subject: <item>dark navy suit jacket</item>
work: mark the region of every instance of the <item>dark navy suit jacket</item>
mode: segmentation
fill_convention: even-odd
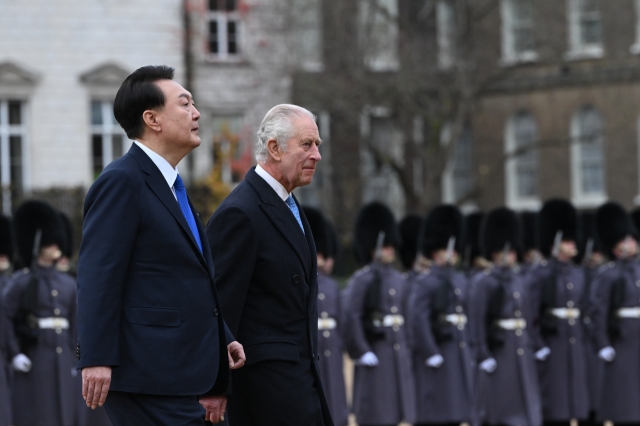
[[[304,235],[288,206],[255,170],[251,169],[241,184],[225,199],[207,225],[207,232],[216,269],[215,281],[230,329],[245,348],[246,366],[233,372],[233,393],[229,398],[230,424],[243,426],[250,425],[303,424],[307,426],[315,426],[317,418],[313,413],[321,411],[324,425],[333,425],[319,376],[317,353],[317,296],[318,292],[317,259],[312,233],[301,207],[299,211],[305,231]],[[313,387],[317,390],[317,394],[308,391]],[[280,405],[288,408],[279,410]]]
[[[113,366],[111,390],[138,393],[165,395],[200,395],[226,392],[228,379],[228,359],[225,345],[234,339],[224,323],[213,279],[214,273],[211,255],[202,224],[195,214],[204,252],[200,252],[177,201],[162,174],[146,153],[134,144],[126,155],[110,164],[91,187],[85,200],[83,234],[78,267],[78,368],[93,366]]]

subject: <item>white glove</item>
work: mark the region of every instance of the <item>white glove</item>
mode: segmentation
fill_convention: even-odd
[[[439,353],[428,358],[425,362],[425,364],[429,367],[438,369],[437,368],[441,367],[444,361],[444,359]]]
[[[497,361],[493,358],[488,358],[481,362],[479,366],[482,370],[488,373],[492,373],[496,370],[497,366]]]
[[[607,362],[611,362],[615,359],[616,355],[616,353],[615,349],[610,346],[607,346],[599,351],[598,356],[603,360]]]
[[[12,361],[12,365],[15,370],[22,372],[27,373],[31,370],[32,364],[31,360],[25,355],[21,353],[15,356]]]
[[[367,352],[359,358],[356,362],[357,365],[362,365],[372,367],[377,366],[379,365],[379,361],[377,357],[373,352],[369,351],[370,352]]]
[[[535,358],[539,361],[546,361],[551,352],[549,348],[548,347],[544,347],[536,352],[535,354]]]

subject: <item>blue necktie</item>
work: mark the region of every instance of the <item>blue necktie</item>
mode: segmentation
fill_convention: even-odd
[[[202,246],[200,236],[196,224],[193,213],[189,205],[185,187],[183,182],[179,174],[178,174],[174,183],[174,187],[178,203],[185,218],[202,254]]]
[[[292,196],[290,196],[286,199],[286,203],[296,219],[302,230],[303,234],[305,233],[303,225],[300,217],[298,208]]]

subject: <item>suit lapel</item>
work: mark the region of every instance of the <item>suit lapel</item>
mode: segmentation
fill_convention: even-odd
[[[177,221],[191,242],[192,247],[197,253],[201,261],[204,261],[203,255],[200,251],[189,226],[175,198],[164,177],[152,160],[134,143],[129,152],[136,158],[142,170],[148,175],[147,184],[154,193],[171,213]],[[200,231],[201,241],[203,233]],[[193,207],[188,201],[193,212]]]
[[[275,191],[258,175],[255,173],[255,169],[251,169],[247,174],[245,179],[254,189],[263,202],[260,206],[261,209],[278,230],[292,247],[302,263],[305,267],[305,275],[307,275],[307,282],[309,282],[310,262],[310,250],[306,235],[302,233],[299,225],[292,212],[283,200],[279,198]],[[304,233],[308,234],[310,231],[306,228]],[[302,210],[300,209],[301,215],[302,218]]]
[[[311,263],[308,269],[309,271],[309,280],[310,292],[307,301],[307,311],[311,312],[314,305],[316,303],[318,282],[317,277],[318,274],[317,269],[317,257],[315,243],[312,232],[306,217],[303,212],[298,203],[301,218],[305,231],[305,235],[307,242],[307,246],[309,250],[310,261]]]

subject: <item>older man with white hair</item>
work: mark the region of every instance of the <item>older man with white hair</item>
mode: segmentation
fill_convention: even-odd
[[[232,376],[232,392],[227,407],[230,424],[234,426],[275,426],[285,425],[326,426],[333,425],[319,376],[317,353],[317,260],[312,232],[301,208],[292,193],[295,188],[312,182],[316,166],[321,158],[319,151],[321,141],[313,114],[296,105],[277,105],[268,112],[260,125],[256,150],[257,166],[248,172],[243,182],[225,199],[209,222],[206,231],[216,271],[215,281],[227,324],[244,347],[247,359],[245,367]]]

